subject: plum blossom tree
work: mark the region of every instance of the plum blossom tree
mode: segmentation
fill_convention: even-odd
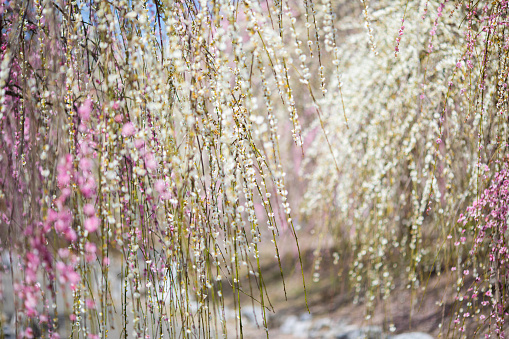
[[[346,246],[341,258],[352,258],[350,276],[357,300],[366,300],[368,318],[377,298],[389,299],[396,282],[403,278],[414,291],[424,283],[422,275],[456,268],[458,299],[462,304],[448,333],[454,337],[474,326],[472,333],[487,329],[502,337],[506,315],[506,185],[508,40],[507,1],[383,1],[303,0],[245,1],[0,0],[0,244],[6,259],[0,274],[2,293],[9,293],[7,280],[12,285],[16,336],[73,337],[188,337],[243,336],[241,298],[247,292],[263,307],[263,326],[269,331],[265,313],[270,309],[261,272],[259,246],[272,240],[275,255],[279,261],[278,234],[283,226],[296,238],[285,171],[289,142],[306,155],[302,168],[308,184],[301,213],[309,225],[320,216]],[[232,294],[238,319],[235,335],[226,326],[224,292]]]
[[[222,288],[231,287],[241,320],[240,299],[245,275],[256,281],[259,304],[265,306],[259,259],[259,244],[265,235],[273,239],[278,257],[275,210],[281,210],[288,225],[292,224],[278,148],[277,114],[291,120],[295,141],[299,141],[300,129],[288,73],[291,63],[279,28],[268,24],[265,14],[273,10],[280,19],[283,14],[276,3],[266,8],[255,2],[242,3],[194,1],[1,1],[1,24],[0,121],[2,134],[0,151],[1,191],[1,246],[9,256],[2,275],[13,282],[16,336],[36,336],[33,323],[40,324],[43,336],[55,338],[65,334],[74,337],[104,338],[116,328],[126,337],[178,337],[227,335]],[[287,109],[282,115],[274,111],[278,98]],[[62,313],[72,324],[66,333],[65,324],[58,324]],[[256,88],[263,81],[263,92]],[[236,334],[242,336],[242,325]]]
[[[317,134],[307,153],[309,188],[303,209],[311,223],[319,213],[335,231],[338,241],[349,244],[337,256],[351,261],[350,280],[358,301],[366,301],[367,317],[371,317],[377,300],[389,300],[391,293],[402,281],[415,293],[425,287],[430,276],[450,272],[459,293],[439,302],[444,305],[456,298],[459,305],[447,317],[454,317],[449,326],[442,326],[441,335],[455,337],[489,332],[502,337],[506,312],[505,282],[506,212],[505,184],[507,159],[507,80],[508,70],[507,1],[486,2],[482,1],[406,1],[402,2],[373,2],[370,14],[378,55],[374,55],[362,37],[366,31],[351,32],[341,46],[344,91],[342,99],[330,90],[320,102],[326,134]],[[347,108],[348,126],[340,119],[332,118],[343,104]],[[321,126],[318,119],[309,127],[309,134]],[[481,291],[487,292],[492,299],[482,298]],[[323,147],[323,143],[329,143],[331,151]],[[350,18],[345,17],[343,28]]]

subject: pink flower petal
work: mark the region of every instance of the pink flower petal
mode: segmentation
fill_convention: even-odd
[[[84,223],[84,228],[90,233],[94,232],[98,229],[100,222],[99,218],[95,217],[97,216],[93,216],[91,217],[86,219]]]
[[[134,125],[130,122],[128,122],[123,126],[122,131],[122,136],[127,137],[131,136],[135,134],[135,129]]]

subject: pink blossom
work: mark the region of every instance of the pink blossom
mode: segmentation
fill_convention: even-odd
[[[85,245],[85,249],[86,253],[85,255],[85,259],[87,262],[91,262],[95,260],[96,258],[96,249],[97,249],[95,244],[91,242],[87,242]]]
[[[28,262],[28,266],[32,268],[36,269],[40,263],[40,259],[39,256],[38,256],[32,252],[28,252],[26,256]]]
[[[81,192],[85,197],[86,198],[91,198],[94,192],[95,184],[94,182],[92,185],[88,182],[80,186],[80,190]]]
[[[157,168],[157,164],[154,157],[152,153],[147,153],[147,155],[145,157],[145,165],[148,170],[152,171],[156,169]]]
[[[75,285],[79,282],[81,278],[79,274],[78,273],[74,271],[74,269],[72,265],[66,265],[62,262],[57,262],[56,266],[59,273],[59,281],[62,285],[63,284],[69,283],[72,290],[76,289],[75,288]]]
[[[90,171],[92,168],[92,161],[90,159],[86,158],[82,158],[79,163],[79,168],[83,171]]]
[[[61,273],[65,271],[66,267],[65,263],[64,263],[60,261],[59,260],[56,264],[56,266],[57,270],[61,272]]]
[[[67,228],[68,226],[60,219],[55,222],[54,227],[57,232],[64,232]]]
[[[67,274],[67,278],[72,286],[77,284],[80,280],[80,275],[76,272],[70,268],[68,273]]]
[[[88,309],[95,309],[96,306],[94,301],[91,299],[86,299],[85,304]]]
[[[142,148],[145,144],[145,141],[142,139],[136,139],[134,142],[135,147],[138,149]]]
[[[77,239],[77,235],[75,231],[71,228],[68,228],[65,232],[65,236],[67,240],[71,242],[75,242]]]
[[[48,212],[47,218],[47,222],[51,222],[49,223],[56,221],[58,217],[58,213],[55,211],[51,209]]]
[[[96,253],[97,248],[95,244],[91,242],[87,242],[85,245],[85,251],[89,253]]]
[[[35,309],[37,305],[37,300],[33,293],[28,291],[27,292],[25,295],[25,298],[24,305],[26,309],[33,311],[35,311]]]
[[[95,213],[95,209],[93,205],[89,203],[88,203],[83,206],[83,211],[86,216],[90,217],[94,215]]]
[[[59,171],[57,178],[58,183],[61,187],[66,186],[70,183],[70,178],[71,180],[69,173],[62,170],[63,171]]]
[[[159,192],[160,199],[165,200],[169,200],[171,197],[171,192],[168,190],[167,185],[165,181],[161,179],[159,179],[155,182],[154,187],[155,190],[158,194]]]
[[[85,218],[84,226],[85,230],[86,230],[91,233],[96,231],[98,229],[100,222],[100,220],[95,216],[93,216],[86,219]]]
[[[130,122],[128,122],[123,126],[122,131],[122,136],[127,137],[134,135],[135,131],[136,131],[134,125]]]
[[[92,110],[92,101],[89,99],[87,99],[78,109],[78,113],[81,119],[85,121],[88,121],[90,118],[90,114]]]
[[[57,167],[57,179],[58,183],[61,188],[66,186],[69,185],[71,179],[71,175],[73,167],[72,160],[73,162],[73,157],[69,154],[68,154],[63,158],[61,159],[60,163]]]
[[[34,338],[33,333],[33,329],[31,327],[27,327],[23,333],[23,337],[26,338]]]
[[[154,189],[160,194],[162,194],[166,189],[166,185],[164,180],[160,179],[157,179],[154,185]]]

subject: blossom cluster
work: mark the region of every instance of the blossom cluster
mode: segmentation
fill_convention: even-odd
[[[1,52],[0,59],[0,185],[1,247],[9,259],[0,272],[2,276],[15,266],[10,278],[14,289],[12,322],[18,336],[32,337],[41,332],[44,337],[57,338],[63,335],[93,338],[121,335],[132,337],[182,337],[227,335],[223,295],[230,286],[241,319],[240,301],[246,278],[258,282],[257,298],[264,307],[267,299],[260,276],[260,242],[274,240],[274,255],[279,259],[277,240],[280,226],[294,230],[279,147],[281,120],[291,124],[291,138],[298,147],[302,144],[297,90],[312,94],[308,81],[313,73],[306,63],[308,53],[297,25],[288,25],[296,22],[294,5],[317,14],[311,0],[300,5],[284,1],[266,5],[248,0],[236,5],[228,1],[171,2],[167,1],[0,1]],[[317,45],[316,60],[320,55],[319,27],[315,26],[316,40],[308,39],[308,46]],[[327,46],[334,46],[333,35],[327,35]],[[326,27],[333,25],[327,13]],[[239,320],[237,335],[243,335]],[[322,89],[326,80],[322,73]]]
[[[356,294],[355,301],[364,302],[367,307],[366,317],[371,318],[378,301],[385,302],[390,315],[388,299],[402,280],[415,296],[424,289],[430,276],[439,276],[457,265],[471,249],[477,248],[475,236],[456,233],[458,215],[477,199],[492,179],[499,182],[494,173],[500,173],[507,160],[507,98],[508,36],[506,30],[507,1],[464,3],[417,0],[402,2],[377,1],[371,3],[368,12],[362,11],[370,25],[378,56],[373,53],[373,45],[365,39],[366,30],[352,30],[349,15],[339,19],[338,27],[351,27],[340,47],[343,97],[330,90],[336,83],[329,83],[329,90],[318,102],[321,109],[321,120],[315,120],[303,132],[303,137],[314,135],[303,166],[314,170],[304,173],[308,179],[308,190],[301,209],[310,225],[332,228],[337,244],[350,244],[338,249],[340,258],[350,259],[350,284]],[[441,332],[455,337],[468,326],[457,325],[456,331]],[[345,107],[348,124],[341,117],[341,107]],[[479,318],[466,317],[466,324],[475,323]],[[454,275],[465,270],[473,271],[473,267],[455,271]],[[461,250],[453,244],[457,242],[464,245]],[[326,133],[314,134],[318,127]],[[388,326],[394,321],[388,316]],[[318,256],[317,262],[325,260]]]

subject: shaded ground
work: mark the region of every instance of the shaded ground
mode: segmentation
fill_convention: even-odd
[[[262,272],[271,304],[274,308],[274,313],[267,310],[269,316],[268,325],[271,338],[294,338],[311,337],[308,332],[302,332],[303,336],[285,333],[285,327],[292,318],[296,327],[307,319],[314,319],[313,323],[324,323],[324,327],[341,324],[363,328],[374,326],[382,329],[385,335],[412,332],[424,332],[436,337],[460,337],[449,331],[450,319],[456,305],[451,301],[456,294],[453,285],[452,277],[432,275],[426,287],[426,278],[417,292],[407,289],[404,282],[398,282],[390,298],[385,301],[379,299],[371,317],[367,320],[365,303],[353,304],[353,296],[348,285],[348,270],[343,268],[343,274],[338,274],[341,268],[325,260],[325,255],[320,266],[321,277],[318,282],[313,282],[312,271],[314,256],[313,249],[303,247],[301,251],[305,269],[305,276],[309,313],[307,309],[298,256],[294,250],[287,250],[282,259],[286,290],[286,297],[282,286],[279,267],[270,249],[264,251]],[[247,338],[261,338],[266,336],[262,325],[259,329],[254,325],[255,320],[250,321],[247,315],[248,321],[244,321],[243,335]],[[246,299],[242,303],[246,314],[253,311],[250,300]],[[286,244],[282,241],[279,248],[292,248],[292,240],[288,239]],[[471,338],[475,330],[472,324],[465,333],[466,337]],[[230,326],[230,333],[236,333],[232,320]],[[259,306],[255,304],[254,313],[260,313]],[[225,294],[225,300],[233,300],[232,296]]]

